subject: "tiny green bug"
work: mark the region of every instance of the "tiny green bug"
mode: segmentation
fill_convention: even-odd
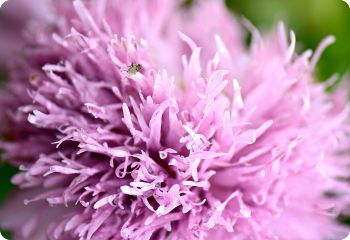
[[[141,64],[131,64],[128,68],[127,73],[134,75],[135,74],[140,71],[142,67]]]

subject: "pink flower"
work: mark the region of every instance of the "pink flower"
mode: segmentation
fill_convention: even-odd
[[[17,239],[79,239],[83,240],[130,239],[323,239],[344,237],[348,229],[334,221],[338,215],[345,212],[349,200],[347,182],[340,180],[348,177],[346,152],[349,142],[349,109],[346,102],[346,92],[341,90],[332,94],[325,93],[326,85],[314,83],[313,70],[321,51],[334,40],[327,38],[313,56],[309,50],[300,55],[294,54],[295,40],[294,33],[288,38],[281,23],[276,33],[264,38],[247,23],[254,36],[250,49],[245,49],[240,28],[219,1],[202,1],[189,9],[182,8],[176,1],[84,1],[47,1],[51,18],[44,20],[35,16],[26,21],[21,51],[13,61],[9,62],[9,80],[6,91],[0,99],[2,107],[0,132],[8,139],[0,142],[0,146],[5,152],[4,157],[22,170],[11,181],[20,187],[0,211],[0,227],[14,231]],[[327,197],[326,192],[331,192],[335,197]]]

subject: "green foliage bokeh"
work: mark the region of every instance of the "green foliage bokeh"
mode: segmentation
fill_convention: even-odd
[[[325,80],[335,73],[342,76],[349,71],[350,63],[350,9],[348,5],[341,0],[226,0],[227,6],[239,16],[242,16],[250,20],[254,25],[263,30],[268,30],[280,20],[284,21],[290,30],[295,31],[300,50],[307,49],[315,49],[321,40],[330,34],[336,36],[336,43],[329,47],[324,53],[318,64],[318,70],[320,81]]]

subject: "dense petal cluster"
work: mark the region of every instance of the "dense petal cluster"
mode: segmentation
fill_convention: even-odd
[[[346,101],[346,92],[340,90],[331,94],[325,93],[326,85],[314,83],[313,70],[321,51],[334,40],[326,38],[314,55],[309,50],[300,55],[294,54],[295,38],[292,31],[288,38],[282,23],[270,37],[263,38],[250,24],[246,23],[253,36],[251,45],[247,50],[242,39],[242,31],[220,1],[201,1],[190,8],[185,8],[176,1],[74,0],[53,1],[41,0],[50,11],[46,19],[35,14],[26,20],[20,45],[21,49],[15,60],[8,61],[9,80],[6,91],[1,95],[1,135],[0,148],[4,150],[4,158],[22,170],[11,181],[20,187],[0,210],[0,227],[13,230],[17,239],[79,239],[83,240],[130,239],[286,239],[338,239],[346,235],[347,229],[336,223],[335,219],[340,213],[347,214],[349,188],[344,179],[348,178],[349,110]]]

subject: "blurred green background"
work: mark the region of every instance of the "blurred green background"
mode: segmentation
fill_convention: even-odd
[[[333,74],[337,73],[342,76],[349,71],[350,61],[350,9],[348,5],[341,0],[226,0],[227,5],[236,15],[245,17],[249,20],[262,31],[267,31],[277,24],[278,20],[283,20],[290,29],[295,31],[298,43],[298,50],[301,51],[307,49],[315,49],[321,40],[328,35],[334,35],[337,39],[336,43],[329,47],[324,53],[318,65],[318,73],[320,81],[325,80]]]
[[[262,31],[267,31],[277,24],[278,20],[283,20],[290,29],[296,32],[298,44],[297,46],[299,51],[307,49],[315,49],[321,40],[328,35],[334,35],[337,39],[336,43],[334,44],[325,51],[317,67],[317,72],[320,81],[325,80],[335,73],[342,77],[349,72],[350,60],[350,9],[344,1],[340,0],[226,0],[227,7],[231,10],[239,17],[244,17],[248,19]],[[17,170],[0,160],[0,204],[3,202],[6,196],[14,187],[10,183],[10,179]],[[5,236],[9,238],[9,232],[3,232]]]

